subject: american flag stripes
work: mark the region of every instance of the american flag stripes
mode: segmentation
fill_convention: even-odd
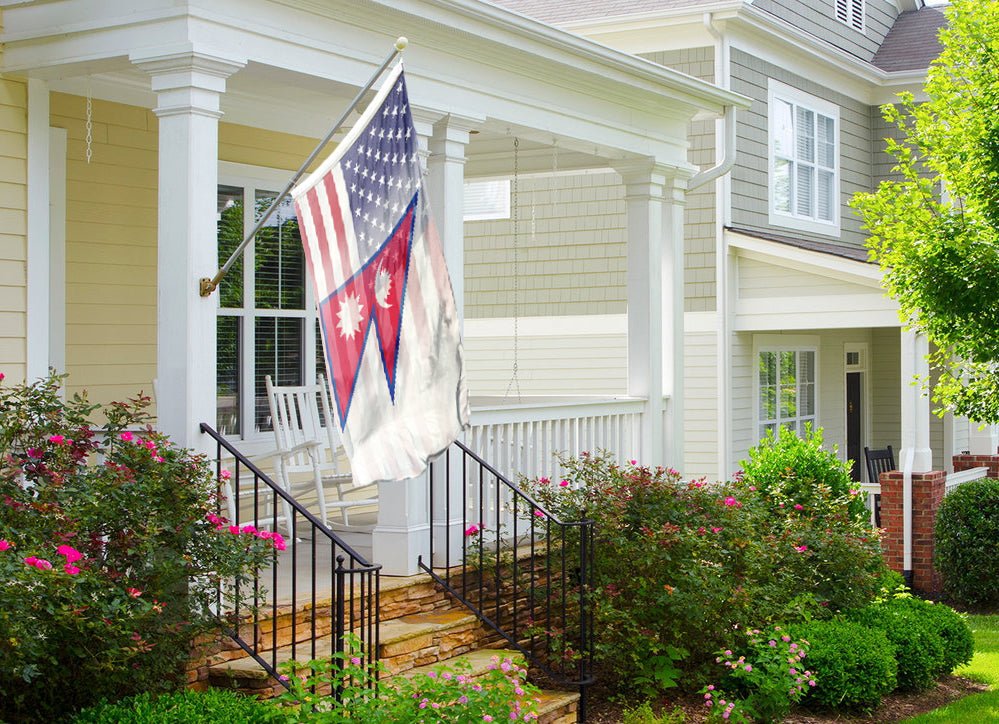
[[[327,160],[292,192],[307,260],[315,286],[333,402],[356,484],[410,478],[423,471],[429,458],[446,448],[467,424],[469,415],[458,320],[446,265],[424,193],[418,147],[401,63],[391,71],[374,100]]]

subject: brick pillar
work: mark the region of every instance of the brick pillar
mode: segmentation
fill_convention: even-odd
[[[937,593],[940,589],[939,577],[933,567],[935,517],[946,492],[946,473],[942,471],[912,473],[912,555],[913,589],[926,593]],[[904,536],[903,503],[903,473],[899,471],[891,471],[880,474],[881,496],[881,521],[883,529],[882,544],[885,561],[892,570],[903,573]]]
[[[988,477],[993,478],[999,478],[999,455],[969,454],[959,454],[953,456],[953,465],[955,473],[970,469],[980,467],[988,467]]]

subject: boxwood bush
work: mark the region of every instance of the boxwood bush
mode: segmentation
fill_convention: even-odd
[[[209,690],[204,692],[184,691],[157,696],[146,693],[124,699],[114,703],[104,703],[81,711],[73,720],[74,724],[229,724],[233,722],[244,722],[248,724],[259,724],[270,722],[286,721],[287,716],[274,705],[224,690]]]
[[[938,676],[946,670],[948,658],[939,626],[927,611],[927,606],[933,605],[912,597],[891,599],[849,613],[848,618],[865,626],[883,631],[895,649],[898,688],[903,690],[918,691],[931,687]]]
[[[803,703],[807,706],[841,710],[872,710],[878,706],[883,696],[895,689],[897,669],[894,646],[890,643],[884,631],[847,620],[836,619],[825,621],[814,621],[792,627],[792,637],[807,639],[810,643],[807,661],[809,667],[814,673],[818,685],[809,690]]]
[[[940,669],[935,674],[939,676],[951,673],[955,668],[970,662],[974,653],[974,635],[964,617],[945,604],[929,602],[913,598],[904,603],[925,618],[927,624],[933,629],[943,642],[943,658]]]
[[[944,592],[954,600],[967,605],[999,604],[999,479],[982,479],[963,484],[945,497],[937,515],[935,533],[935,564],[943,579]]]

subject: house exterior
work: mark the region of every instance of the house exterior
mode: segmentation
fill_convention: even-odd
[[[685,209],[684,288],[684,453],[672,463],[687,475],[721,478],[731,475],[765,431],[784,424],[800,431],[806,423],[824,429],[826,443],[838,446],[841,457],[855,460],[854,477],[863,480],[862,449],[892,446],[914,470],[951,470],[952,455],[966,449],[995,453],[995,432],[957,418],[932,416],[929,399],[909,382],[924,370],[925,340],[902,327],[895,302],[883,294],[880,269],[868,261],[864,232],[848,201],[857,192],[871,190],[891,175],[893,163],[884,150],[884,138],[897,132],[883,121],[878,106],[894,101],[899,90],[919,94],[929,64],[939,51],[937,32],[946,21],[942,10],[917,0],[859,0],[847,2],[655,0],[561,3],[554,0],[501,0],[501,4],[597,41],[709,81],[752,99],[750,109],[738,111],[736,120],[695,120],[691,127],[689,161],[705,169],[736,148],[731,172],[687,193]],[[586,305],[566,302],[550,305],[566,316],[537,323],[538,328],[578,329],[574,344],[557,337],[552,347],[569,346],[604,394],[623,393],[625,279],[612,288],[589,289]],[[593,176],[567,181],[560,194],[582,194],[599,215],[598,229],[617,229],[623,202],[608,171],[605,184]],[[468,345],[474,356],[482,345],[495,346],[497,324],[475,306],[468,310]],[[532,391],[547,393],[572,381],[549,382],[543,348],[532,370]],[[469,245],[492,243],[501,230],[481,234],[470,222]],[[577,217],[560,231],[579,239],[576,229],[588,222]]]
[[[509,301],[493,300],[487,288],[508,270],[491,256],[517,246],[513,241],[478,245],[484,222],[464,222],[465,179],[516,179],[521,207],[528,192],[541,203],[546,178],[580,185],[565,195],[594,212],[585,195],[612,184],[625,205],[590,228],[591,242],[574,241],[552,255],[538,280],[534,258],[525,258],[522,306],[525,321],[555,302],[541,294],[549,279],[571,279],[564,303],[587,311],[628,308],[632,335],[608,353],[623,364],[614,377],[629,399],[585,405],[563,399],[493,405],[491,424],[518,424],[528,406],[538,418],[567,417],[588,448],[601,444],[580,421],[624,418],[619,447],[664,463],[682,449],[682,242],[685,184],[699,172],[687,159],[687,129],[693,118],[720,118],[750,101],[731,91],[480,0],[334,1],[290,0],[90,2],[86,0],[6,0],[2,2],[0,205],[5,223],[0,238],[0,364],[9,380],[36,379],[50,367],[67,374],[67,392],[85,391],[98,403],[153,391],[159,427],[182,445],[204,447],[200,423],[212,423],[250,455],[273,447],[263,388],[265,374],[284,385],[311,381],[319,370],[315,311],[297,234],[284,209],[265,227],[215,295],[199,295],[199,279],[213,276],[270,198],[274,198],[402,34],[410,39],[404,60],[433,203],[458,304],[471,328],[483,311],[501,317]],[[427,481],[408,481],[382,494],[372,556],[390,572],[413,572],[427,529]],[[472,396],[490,395],[499,385],[481,381],[505,377],[480,333],[467,354]],[[602,394],[602,379],[587,385],[585,366],[575,365],[573,393]],[[517,237],[523,244],[540,229],[525,221]],[[534,376],[525,374],[524,392],[533,392]],[[553,156],[566,176],[550,173]]]

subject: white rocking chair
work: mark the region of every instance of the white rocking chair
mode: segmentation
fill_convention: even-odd
[[[265,381],[276,445],[275,471],[281,485],[290,493],[293,480],[308,476],[314,486],[319,517],[325,525],[330,526],[329,509],[340,511],[340,525],[350,527],[349,512],[350,508],[368,507],[377,504],[377,497],[357,498],[346,494],[353,491],[364,490],[374,486],[354,486],[351,474],[340,470],[338,453],[341,446],[335,419],[332,415],[328,388],[322,376],[316,385],[290,386],[274,386],[269,375]],[[327,500],[325,487],[328,483],[336,487],[336,500]]]

